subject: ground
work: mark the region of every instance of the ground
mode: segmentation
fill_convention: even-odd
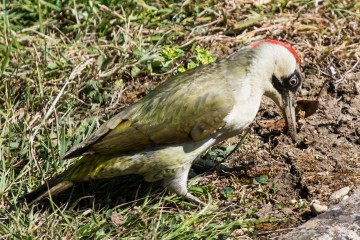
[[[108,1],[67,1],[68,5],[53,1],[39,1],[38,5],[18,0],[1,5],[0,54],[0,144],[0,234],[5,238],[42,238],[175,239],[265,239],[278,236],[314,217],[309,207],[314,199],[327,206],[336,204],[328,198],[335,191],[347,186],[351,188],[350,195],[360,185],[360,4],[356,1],[187,1],[179,3],[175,1],[127,1],[121,5]],[[284,40],[293,46],[300,55],[304,82],[298,99],[318,100],[319,106],[313,115],[298,119],[298,140],[294,144],[281,129],[267,127],[263,124],[282,118],[277,108],[269,99],[264,98],[260,110],[243,143],[223,164],[234,169],[223,171],[194,166],[189,183],[191,192],[212,206],[205,208],[199,207],[165,191],[157,184],[144,183],[140,177],[132,176],[80,184],[50,201],[30,206],[18,201],[22,195],[34,189],[55,174],[64,171],[72,162],[60,160],[60,156],[73,145],[84,139],[104,121],[173,75],[198,65],[212,62],[214,58],[221,59],[249,41],[266,38]],[[239,140],[240,136],[229,140],[210,150],[203,158],[221,160]]]

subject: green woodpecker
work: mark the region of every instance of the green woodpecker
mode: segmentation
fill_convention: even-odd
[[[211,146],[240,133],[253,121],[258,111],[262,96],[269,96],[281,109],[287,124],[289,134],[295,141],[296,133],[296,124],[294,108],[294,95],[301,86],[300,67],[300,60],[294,49],[286,43],[274,40],[261,40],[250,44],[240,49],[226,58],[213,64],[205,65],[170,78],[149,94],[123,110],[105,123],[85,141],[73,148],[64,155],[63,160],[82,156],[68,170],[53,178],[36,190],[26,196],[36,202],[52,194],[56,194],[72,186],[78,182],[130,174],[138,174],[143,176],[145,180],[151,182],[161,180],[167,189],[187,199],[203,205],[199,199],[189,193],[187,187],[188,174],[193,161]]]

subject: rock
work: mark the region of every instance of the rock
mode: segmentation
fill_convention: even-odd
[[[353,240],[360,239],[360,191],[355,193],[346,200],[342,201],[338,204],[332,207],[327,211],[310,220],[304,224],[296,228],[292,231],[280,237],[280,239],[287,240],[319,240],[346,239]]]
[[[318,215],[319,214],[326,212],[328,210],[328,206],[324,205],[321,205],[319,201],[316,200],[311,203],[310,208],[312,212]]]
[[[330,200],[337,200],[343,197],[349,193],[350,189],[350,187],[345,187],[343,188],[342,188],[339,190],[332,193],[330,197]]]

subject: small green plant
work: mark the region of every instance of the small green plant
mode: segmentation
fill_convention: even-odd
[[[148,70],[150,70],[150,72],[154,69],[160,69],[161,72],[166,72],[171,71],[174,67],[175,63],[175,59],[176,60],[184,56],[184,52],[180,47],[176,46],[171,46],[165,45],[161,50],[161,51],[153,55],[154,57],[149,59]]]
[[[225,147],[223,146],[210,148],[204,155],[204,158],[209,159],[212,161],[222,162],[234,149],[237,146],[235,145],[231,145]]]
[[[297,200],[295,205],[296,209],[300,210],[306,208],[307,206],[307,202],[302,199],[298,199],[300,200]]]
[[[233,189],[230,187],[226,187],[221,190],[221,194],[227,201],[231,201],[233,198]]]
[[[94,102],[101,104],[103,104],[107,101],[111,99],[112,96],[106,92],[107,89],[103,87],[101,83],[97,81],[91,80],[85,86],[80,93],[80,95],[85,101]]]
[[[273,183],[272,182],[271,189],[274,193],[278,188],[277,184]]]
[[[277,209],[279,209],[280,210],[285,208],[287,206],[283,203],[281,202],[277,204]]]
[[[212,56],[212,54],[208,51],[204,49],[200,48],[196,47],[198,48],[195,48],[195,55],[196,61],[198,65],[201,64],[208,64],[213,62],[216,61],[216,58]]]
[[[166,63],[171,62],[176,59],[184,56],[184,51],[180,48],[177,46],[169,47],[171,46],[164,46],[161,52],[161,55]]]
[[[179,72],[184,72],[187,70],[192,69],[200,65],[204,64],[208,64],[213,62],[216,61],[216,58],[212,56],[212,54],[208,51],[202,48],[196,47],[194,50],[194,55],[195,55],[191,60],[191,61],[187,63],[187,67],[186,68],[183,66],[179,66],[178,71]]]
[[[262,176],[255,177],[253,180],[253,184],[258,185],[265,184],[268,180],[268,176],[266,175],[260,175]]]
[[[162,73],[172,72],[177,73],[185,72],[187,70],[192,69],[200,65],[205,64],[213,63],[216,59],[210,52],[202,48],[196,47],[194,50],[187,54],[177,45],[174,46],[164,45],[159,52],[151,54],[142,50],[133,51],[134,53],[140,60],[132,67],[131,71],[131,75],[134,77],[138,75],[144,68],[145,64],[147,67],[147,71],[150,73],[157,69]],[[190,55],[190,61],[185,61],[187,60],[183,58],[187,55]]]

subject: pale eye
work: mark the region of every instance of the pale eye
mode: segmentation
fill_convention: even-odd
[[[294,87],[298,85],[299,84],[299,80],[297,76],[298,75],[293,75],[289,80],[289,82],[288,82],[290,86]]]

